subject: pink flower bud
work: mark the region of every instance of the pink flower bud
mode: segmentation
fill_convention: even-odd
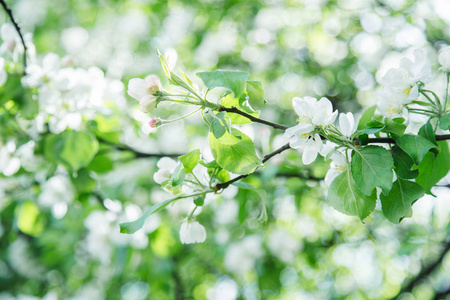
[[[149,124],[151,128],[155,128],[157,127],[157,123],[158,121],[159,120],[153,119],[149,121]]]

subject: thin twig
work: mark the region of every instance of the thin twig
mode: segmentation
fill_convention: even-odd
[[[235,113],[243,116],[251,120],[251,121],[267,125],[272,127],[276,129],[285,130],[290,127],[279,124],[264,120],[253,116],[235,107],[228,108],[223,106],[220,106],[218,110],[219,112],[221,111],[225,111],[231,113]]]
[[[226,188],[233,183],[245,178],[251,174],[252,173],[249,174],[241,175],[235,178],[223,183],[217,184],[214,188],[216,192],[222,189]],[[262,160],[262,163],[264,163],[274,156],[281,153],[286,150],[290,149],[290,147],[289,143],[288,143],[283,146],[272,152],[264,156]]]
[[[102,143],[113,147],[114,149],[122,151],[128,151],[134,153],[135,157],[138,158],[147,158],[152,157],[159,158],[166,157],[177,158],[184,154],[178,154],[174,153],[170,154],[164,153],[147,153],[136,150],[128,146],[115,144],[115,143],[105,140],[101,138],[97,137],[97,140]]]
[[[8,15],[19,36],[21,41],[24,48],[23,57],[23,62],[24,66],[23,75],[26,75],[27,61],[27,49],[24,38],[21,31],[20,27],[14,18],[12,12],[6,4],[4,0],[0,0],[0,3]]]

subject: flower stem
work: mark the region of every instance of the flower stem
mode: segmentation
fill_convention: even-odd
[[[254,122],[264,124],[272,127],[276,129],[285,130],[289,128],[290,127],[286,126],[268,121],[255,117],[243,111],[242,111],[235,107],[228,108],[221,105],[218,109],[219,113],[221,111],[225,111],[231,113],[235,113],[245,117],[249,119]]]

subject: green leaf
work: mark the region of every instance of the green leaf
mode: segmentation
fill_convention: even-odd
[[[241,102],[239,98],[235,98],[231,95],[233,94],[229,94],[227,95],[221,99],[221,105],[228,108],[235,107],[255,117],[259,117],[259,113],[254,111],[247,106],[243,105],[241,105]],[[249,124],[253,122],[249,119],[241,115],[234,113],[229,113],[228,111],[227,116],[231,119],[231,123],[240,125],[245,124]]]
[[[194,204],[197,206],[203,206],[204,204],[205,197],[203,196],[201,197],[199,197],[193,200]]]
[[[399,178],[397,181],[395,181],[391,190],[388,195],[382,195],[380,196],[382,207],[383,212],[387,219],[393,223],[397,224],[401,222],[403,218],[412,216],[412,211],[411,206],[420,198],[424,195],[424,189],[417,183],[405,180]]]
[[[200,160],[200,150],[198,149],[196,149],[184,155],[180,156],[179,157],[180,162],[183,164],[185,173],[187,174],[192,173],[192,170],[196,167]]]
[[[219,171],[216,175],[216,179],[220,181],[221,182],[226,182],[230,180],[231,179],[230,176],[229,172],[223,169]]]
[[[246,87],[246,81],[250,75],[250,74],[246,72],[236,71],[216,70],[209,72],[201,72],[197,73],[197,74],[208,88],[221,87],[227,88],[231,90],[236,98],[240,96],[244,91]]]
[[[185,171],[182,163],[178,163],[171,177],[172,186],[174,186],[174,187],[179,185],[184,181],[185,175]]]
[[[357,128],[359,130],[361,130],[367,127],[366,125],[371,121],[374,115],[375,111],[377,107],[375,106],[373,106],[367,109],[366,109],[361,118],[359,121]]]
[[[234,128],[232,128],[231,134],[226,134],[220,139],[216,139],[211,131],[209,134],[209,142],[212,153],[218,164],[224,169],[232,173],[239,174],[247,174],[251,173],[262,164],[261,160],[256,153],[253,141],[246,135],[240,131]]]
[[[224,134],[228,132],[229,134],[231,131],[231,121],[226,112],[220,112],[216,114],[214,119],[211,123],[211,130],[215,137],[217,139],[221,138]]]
[[[414,165],[414,162],[412,158],[398,146],[395,146],[391,151],[392,156],[394,160],[395,171],[398,177],[405,179],[412,179],[418,176],[419,173],[418,170],[412,170],[412,166]]]
[[[130,234],[134,233],[141,228],[144,224],[146,219],[151,215],[161,210],[167,206],[174,201],[178,199],[179,198],[172,198],[174,199],[169,199],[167,200],[154,205],[149,209],[138,219],[134,221],[130,222],[121,223],[120,226],[120,232],[123,233]]]
[[[248,101],[251,107],[255,110],[260,110],[265,104],[266,103],[265,98],[264,91],[263,91],[261,82],[257,81],[247,81],[247,87]]]
[[[443,130],[450,130],[450,113],[448,113],[441,118],[440,117],[439,123],[439,127]]]
[[[378,146],[366,146],[359,149],[353,149],[351,165],[351,172],[354,180],[363,193],[370,196],[375,187],[380,187],[384,193],[388,193],[392,186],[393,174],[392,170],[394,166],[394,163],[391,154],[385,148]]]
[[[427,152],[431,149],[437,148],[437,146],[422,136],[406,134],[396,139],[396,144],[409,155],[411,156],[416,164],[419,164],[422,160]]]
[[[244,182],[235,182],[231,184],[234,185],[240,188],[250,190],[256,191],[257,189],[256,187],[248,183]]]
[[[431,188],[440,180],[450,171],[450,154],[449,147],[447,141],[439,141],[438,144],[440,148],[440,152],[435,156],[432,152],[427,153],[422,161],[418,166],[419,174],[415,181],[419,184],[425,189],[426,193],[431,194]]]
[[[76,171],[79,169],[88,165],[98,151],[98,142],[94,136],[85,132],[69,131],[65,131],[57,135],[51,135],[46,138],[45,143],[45,155],[47,159],[63,165],[71,171]]]
[[[327,202],[338,211],[344,214],[352,216],[358,216],[361,220],[365,219],[374,210],[376,202],[376,194],[375,189],[370,195],[366,195],[359,189],[350,173],[349,169],[336,177],[331,184],[328,191]]]
[[[426,124],[421,127],[418,133],[421,136],[425,138],[429,141],[436,145],[437,145],[435,135],[434,130],[430,122],[430,119],[429,119]]]
[[[388,118],[386,118],[385,121],[385,128],[382,130],[385,132],[394,134],[398,136],[402,136],[403,135],[405,131],[407,126],[405,124],[397,122]]]

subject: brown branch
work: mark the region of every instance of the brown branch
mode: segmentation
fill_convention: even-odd
[[[264,124],[272,127],[276,129],[285,130],[289,128],[288,126],[283,125],[264,120],[253,116],[233,106],[234,107],[229,108],[222,106],[221,105],[218,109],[219,112],[224,111],[231,113],[235,113],[245,117],[249,119],[254,122]]]
[[[226,188],[230,185],[248,176],[253,173],[242,175],[223,183],[217,184],[214,188],[216,192],[222,189]],[[283,146],[272,152],[264,156],[262,160],[262,163],[264,163],[274,156],[281,153],[286,150],[290,149],[290,147],[289,143],[288,143]]]
[[[134,153],[135,157],[138,158],[148,158],[152,157],[159,158],[166,157],[177,158],[184,154],[178,154],[174,153],[170,154],[160,153],[147,153],[136,150],[128,146],[124,145],[119,145],[101,138],[97,136],[97,140],[102,143],[111,146],[117,150],[124,151],[128,151]]]
[[[236,182],[249,176],[251,174],[244,174],[246,175],[241,175],[234,178],[226,182],[218,184],[214,187],[216,192],[222,189],[226,188],[230,185]],[[264,156],[263,160],[262,158],[262,163],[264,163],[271,158],[276,155],[288,149],[290,149],[290,146],[288,142],[287,144],[286,144],[280,148]],[[390,138],[369,138],[368,143],[395,143],[395,140]],[[448,140],[450,140],[450,135],[439,135],[435,137],[437,141]],[[305,178],[307,179],[318,180],[317,178],[311,179],[313,178]],[[294,176],[296,175],[291,175]]]
[[[23,75],[26,75],[27,59],[27,49],[24,38],[21,31],[20,27],[14,18],[12,12],[6,4],[4,0],[0,0],[0,3],[8,15],[14,26],[19,36],[21,41],[24,48],[23,59],[24,68]]]
[[[385,143],[394,144],[396,143],[394,139],[390,138],[369,138],[367,143]],[[435,135],[436,141],[450,140],[450,134],[445,134],[447,135]]]

